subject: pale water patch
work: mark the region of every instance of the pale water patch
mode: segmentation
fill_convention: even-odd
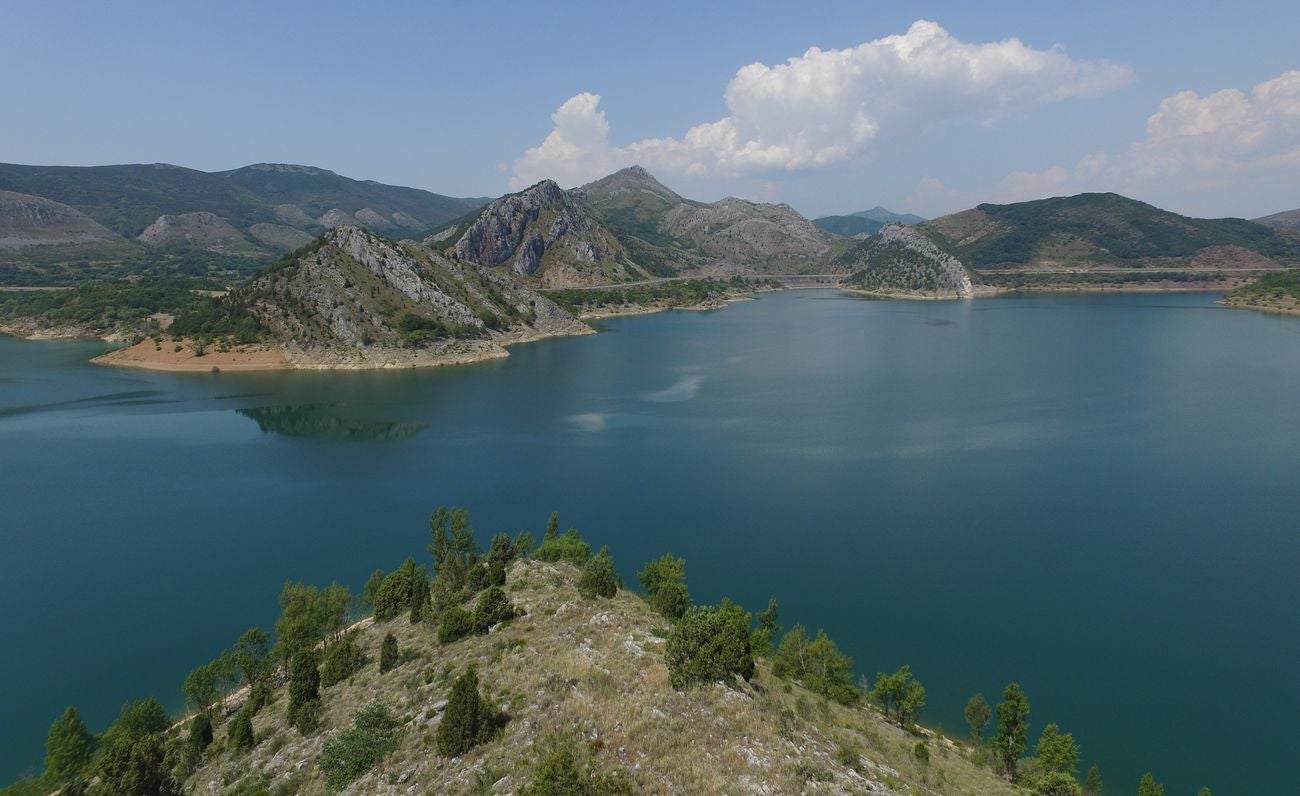
[[[570,415],[567,419],[569,423],[583,431],[591,433],[603,432],[607,427],[607,420],[605,414],[594,412]]]
[[[646,401],[665,403],[687,401],[695,398],[704,380],[704,375],[686,375],[667,388],[651,392],[645,395]]]

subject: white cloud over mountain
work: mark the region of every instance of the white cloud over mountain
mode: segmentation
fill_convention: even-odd
[[[963,43],[934,22],[916,21],[905,34],[883,37],[851,48],[824,50],[815,47],[781,65],[754,63],[740,69],[725,89],[728,116],[692,127],[679,137],[647,138],[618,147],[610,142],[610,124],[599,107],[600,96],[586,92],[570,98],[553,115],[554,128],[541,144],[526,151],[513,165],[512,188],[521,188],[547,177],[572,186],[636,162],[662,172],[692,175],[742,176],[814,169],[863,159],[890,140],[910,137],[924,130],[958,120],[987,124],[1037,105],[1108,92],[1133,80],[1132,70],[1106,60],[1073,60],[1060,46],[1038,50],[1014,38],[990,43]]]
[[[1086,191],[1114,191],[1173,206],[1196,209],[1199,195],[1218,197],[1224,192],[1253,191],[1277,184],[1295,184],[1300,177],[1300,70],[1289,70],[1246,91],[1232,87],[1203,96],[1193,91],[1182,91],[1162,100],[1147,120],[1145,137],[1119,152],[1098,152],[1082,158],[1072,170],[1058,165],[1040,172],[1013,172],[993,188],[978,195],[950,187],[933,177],[924,177],[903,205],[914,212],[937,214],[983,202],[1011,202]]]

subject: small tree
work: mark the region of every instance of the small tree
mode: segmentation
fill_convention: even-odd
[[[1012,682],[1004,688],[1003,701],[997,707],[998,730],[994,742],[995,752],[1002,769],[1013,783],[1017,777],[1017,762],[1027,747],[1028,721],[1030,706],[1028,699],[1018,683]]]
[[[361,600],[363,608],[373,611],[378,594],[386,575],[382,569],[377,568],[371,574],[364,585]]]
[[[1071,733],[1061,733],[1058,725],[1052,722],[1044,728],[1035,749],[1035,755],[1044,769],[1073,775],[1077,771],[1079,748]]]
[[[53,722],[47,735],[46,743],[45,772],[52,782],[62,782],[79,773],[89,761],[92,753],[94,740],[74,707],[68,706],[60,718]]]
[[[445,712],[436,732],[436,745],[439,754],[446,757],[456,757],[490,738],[498,723],[498,718],[479,692],[477,673],[471,665],[454,681]]]
[[[315,730],[318,724],[320,701],[320,677],[315,653],[309,649],[300,649],[295,655],[292,662],[287,716],[289,723],[305,735]]]
[[[603,546],[598,554],[590,559],[583,567],[577,585],[579,593],[585,598],[592,599],[598,597],[611,598],[616,594],[618,586],[618,578],[613,561],[607,546]]]
[[[532,555],[535,560],[547,562],[567,562],[579,567],[583,566],[591,556],[591,546],[583,540],[577,529],[571,528],[562,535],[552,533],[552,529],[548,527],[547,535]]]
[[[213,742],[213,729],[211,719],[207,713],[199,713],[190,723],[188,742],[189,750],[193,758],[199,758],[203,752]]]
[[[749,636],[749,616],[737,605],[726,600],[719,606],[697,606],[689,609],[673,627],[667,639],[665,658],[672,685],[680,690],[695,683],[728,679],[735,673],[746,679],[753,677],[754,665]]]
[[[1088,770],[1083,787],[1083,792],[1089,796],[1100,796],[1103,787],[1103,783],[1098,767],[1095,763]]]
[[[255,737],[250,715],[248,709],[242,709],[235,716],[228,729],[228,741],[231,747],[238,751],[250,749],[255,745]]]
[[[1080,796],[1080,787],[1071,775],[1060,771],[1049,771],[1042,774],[1034,785],[1034,796]]]
[[[774,654],[774,645],[781,628],[777,621],[778,617],[778,604],[775,597],[770,597],[767,608],[756,615],[758,626],[751,633],[751,645],[756,656],[768,658]]]
[[[459,606],[453,606],[442,613],[439,624],[438,637],[439,642],[443,644],[453,643],[473,632],[474,626],[473,617],[464,609]]]
[[[930,761],[930,755],[928,747],[924,740],[918,740],[915,744],[913,749],[914,757],[919,764],[923,767],[928,766]]]
[[[668,618],[674,620],[682,617],[691,604],[684,573],[685,561],[668,553],[658,559],[648,562],[638,574],[638,579],[647,592],[647,599],[652,608]]]
[[[536,540],[531,532],[525,530],[519,532],[514,539],[514,551],[517,558],[525,558],[530,556],[536,547]]]
[[[244,682],[250,687],[268,674],[270,669],[270,640],[268,634],[256,627],[252,627],[243,633],[236,642],[232,654],[232,659]]]
[[[470,524],[468,512],[462,507],[450,508],[439,506],[430,518],[432,541],[428,549],[434,561],[434,570],[437,575],[445,578],[457,588],[463,585],[470,570],[477,564],[479,549],[474,537],[474,530]]]
[[[1139,783],[1138,790],[1138,796],[1164,796],[1164,789],[1163,785],[1157,782],[1150,771],[1144,774]]]
[[[97,792],[111,793],[115,796],[179,796],[181,789],[172,776],[166,761],[163,737],[159,732],[135,736],[128,733],[120,733],[106,737],[102,754],[97,758],[100,781]]]
[[[858,692],[853,682],[853,661],[851,657],[843,653],[824,631],[819,629],[815,638],[809,643],[804,651],[804,669],[798,676],[809,690],[842,704],[850,704],[858,698]],[[920,698],[923,706],[924,694],[922,689]]]
[[[182,688],[188,700],[199,711],[205,713],[209,711],[218,698],[216,679],[216,673],[212,664],[205,664],[192,670],[185,679]]]
[[[783,637],[774,658],[773,667],[774,674],[778,677],[800,679],[807,666],[807,648],[810,642],[807,632],[801,624],[796,624]]]
[[[397,640],[390,631],[385,637],[382,643],[379,666],[380,674],[385,673],[389,671],[398,664],[399,656],[399,652]]]
[[[992,715],[992,710],[982,693],[976,693],[968,702],[963,712],[973,740],[977,745],[981,743],[982,734]]]
[[[281,613],[275,624],[279,656],[287,665],[299,650],[310,648],[325,635],[320,591],[314,586],[286,581],[279,598]]]

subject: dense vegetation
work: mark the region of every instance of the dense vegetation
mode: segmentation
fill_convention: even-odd
[[[573,313],[591,312],[606,308],[629,307],[671,307],[699,305],[711,299],[719,299],[740,293],[779,287],[778,283],[771,279],[736,277],[725,280],[699,279],[678,279],[635,286],[579,289],[567,289],[544,291],[546,295],[563,308]]]
[[[119,328],[146,331],[148,316],[158,313],[178,314],[196,310],[212,302],[200,291],[211,290],[215,285],[190,277],[89,283],[67,290],[17,291],[0,292],[0,321],[10,322],[21,319],[33,319],[43,327],[81,327],[89,333],[104,332]]]
[[[25,286],[73,286],[96,280],[117,280],[132,278],[204,277],[220,284],[249,277],[267,264],[269,256],[229,254],[208,251],[200,247],[180,246],[123,252],[123,246],[116,245],[102,252],[84,251],[71,260],[59,247],[50,247],[48,251],[36,246],[0,255],[0,285]]]
[[[430,517],[431,571],[409,558],[393,572],[374,571],[359,598],[337,583],[322,589],[302,583],[285,582],[274,636],[252,627],[213,660],[194,669],[183,684],[192,712],[174,722],[154,699],[125,704],[118,720],[99,736],[91,733],[71,706],[49,728],[45,772],[0,791],[7,796],[43,793],[59,787],[66,794],[174,794],[219,746],[238,756],[266,741],[254,732],[251,719],[264,709],[284,710],[293,733],[316,737],[332,689],[372,664],[356,646],[355,616],[370,610],[378,623],[406,622],[428,634],[436,627],[444,649],[512,620],[520,610],[505,593],[508,568],[519,558],[534,557],[579,576],[581,600],[609,601],[621,587],[607,547],[595,555],[575,528],[561,535],[555,514],[540,545],[528,534],[494,536],[486,550],[479,544],[465,509],[442,507]],[[854,663],[822,629],[812,636],[798,623],[782,636],[775,597],[756,616],[725,597],[716,605],[695,605],[686,587],[685,560],[667,554],[644,565],[639,576],[650,605],[668,622],[663,657],[673,689],[685,692],[701,687],[745,690],[763,665],[788,694],[795,686],[848,711],[871,711],[912,735],[910,754],[921,771],[953,745],[917,724],[926,703],[926,690],[908,666],[854,683]],[[1012,681],[995,709],[978,693],[964,710],[972,737],[963,754],[1037,796],[1076,796],[1101,793],[1101,770],[1094,764],[1079,783],[1080,745],[1056,723],[1045,724],[1031,748],[1030,701],[1021,687]],[[319,745],[318,768],[329,790],[340,791],[394,754],[412,717],[397,717],[391,705],[371,699]],[[458,758],[485,744],[496,744],[511,721],[471,664],[438,676],[449,685],[438,724],[426,741],[441,757]],[[631,793],[630,771],[600,771],[588,753],[599,747],[580,745],[570,736],[548,739],[533,762],[523,761],[530,778],[521,791],[534,794]],[[391,630],[383,637],[378,676],[391,678],[404,659]],[[814,763],[804,763],[796,773],[806,781],[827,776]],[[1140,796],[1164,792],[1149,773],[1138,786]],[[858,751],[844,746],[838,756],[845,766],[860,767]],[[442,636],[450,616],[462,616],[463,633]],[[287,675],[287,701],[274,696]],[[265,787],[246,791],[242,786],[227,793],[272,793]],[[996,717],[996,732],[986,739],[986,725]],[[227,701],[239,709],[225,722]],[[215,729],[224,721],[224,744]],[[800,700],[800,712],[815,711]]]
[[[1229,303],[1235,303],[1293,309],[1300,305],[1300,268],[1296,268],[1266,275],[1254,282],[1235,289],[1226,298]]]
[[[1186,217],[1114,194],[1084,194],[1003,205],[983,204],[976,208],[999,226],[997,230],[964,244],[948,241],[950,250],[972,267],[1030,263],[1052,239],[1071,238],[1084,241],[1112,261],[1130,261],[1148,258],[1189,256],[1209,246],[1235,245],[1273,257],[1296,257],[1300,252],[1294,241],[1263,225],[1241,219],[1198,219]]]
[[[1229,277],[1223,272],[1165,271],[1113,271],[1056,273],[1026,271],[1022,272],[977,273],[978,281],[986,285],[1016,289],[1039,287],[1068,287],[1072,286],[1089,287],[1146,285],[1167,282],[1193,284],[1216,283]]]

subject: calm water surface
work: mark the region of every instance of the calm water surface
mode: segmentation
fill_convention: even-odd
[[[1218,309],[1208,296],[1049,296],[944,303],[865,302],[829,290],[773,294],[714,313],[676,312],[602,322],[603,334],[516,347],[508,360],[456,368],[378,373],[160,374],[88,366],[101,344],[0,341],[0,593],[10,621],[0,668],[0,777],[39,770],[46,727],[71,702],[98,731],[126,700],[154,694],[178,709],[180,680],[252,624],[271,625],[284,578],[361,585],[370,570],[425,551],[428,512],[439,503],[469,506],[483,542],[495,531],[540,530],[552,509],[596,544],[609,543],[628,581],[641,561],[669,550],[686,557],[692,592],[704,602],[728,595],[754,607],[777,595],[784,622],[825,626],[867,674],[909,663],[930,691],[926,719],[956,730],[966,698],[981,690],[994,702],[1008,679],[1019,679],[1032,700],[1032,740],[1050,720],[1073,732],[1115,792],[1129,793],[1148,767],[1176,794],[1210,784],[1216,794],[1284,792],[1292,785],[1300,658],[1300,319]]]

